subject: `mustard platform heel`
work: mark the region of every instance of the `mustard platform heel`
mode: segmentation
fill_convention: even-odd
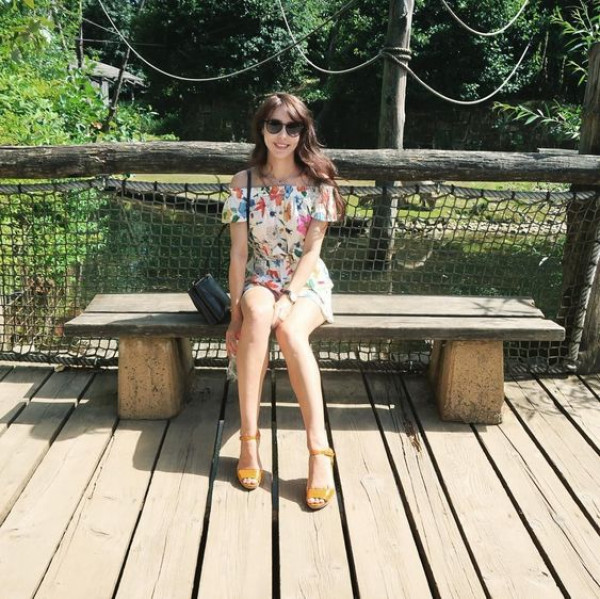
[[[237,469],[237,476],[240,483],[246,490],[253,490],[259,487],[262,481],[263,471],[260,469]],[[240,435],[240,441],[247,441],[256,440],[257,444],[260,442],[260,431],[255,435]],[[253,482],[244,482],[244,479],[253,479]]]
[[[332,487],[326,487],[324,488],[307,488],[306,497],[306,502],[308,507],[314,510],[322,509],[329,504],[335,495],[335,489]],[[327,448],[319,450],[310,450],[310,455],[325,455],[329,457],[331,461],[331,466],[333,467],[335,452],[330,448]],[[309,499],[322,499],[324,502],[317,502],[313,503],[309,502]]]

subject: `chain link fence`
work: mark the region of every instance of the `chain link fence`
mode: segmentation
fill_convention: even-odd
[[[567,325],[567,339],[562,343],[505,343],[507,363],[511,368],[547,372],[567,369],[576,354],[586,307],[583,298],[593,275],[589,261],[600,241],[598,229],[599,197],[595,192],[514,192],[433,184],[396,187],[348,186],[340,188],[348,206],[345,221],[331,225],[321,252],[338,292],[353,293],[532,296],[545,315]],[[169,184],[105,178],[89,180],[0,186],[0,359],[98,366],[116,364],[117,342],[113,339],[81,339],[64,335],[63,324],[83,310],[96,293],[133,292],[184,292],[207,260],[211,272],[226,284],[229,244],[227,232],[216,242],[222,207],[229,189],[223,184]],[[419,370],[427,363],[430,349],[429,341],[364,343],[358,338],[355,343],[315,343],[322,365]],[[194,343],[197,364],[213,365],[225,362],[224,345],[220,339],[201,339]],[[571,263],[581,262],[582,268],[565,278],[563,264],[567,239]],[[573,223],[587,223],[586,234],[572,236]],[[281,359],[274,346],[272,359]]]

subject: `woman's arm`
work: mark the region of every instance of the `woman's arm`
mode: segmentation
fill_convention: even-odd
[[[230,229],[231,246],[229,270],[229,285],[231,309],[231,321],[226,333],[226,346],[229,356],[235,356],[237,352],[237,346],[242,325],[243,315],[241,309],[241,301],[245,278],[245,273],[248,256],[248,224],[243,220],[242,222],[231,222]],[[234,176],[231,183],[231,188],[242,187],[247,181],[246,172],[242,171]]]
[[[322,244],[328,224],[327,222],[317,220],[313,219],[310,224],[305,239],[303,254],[298,263],[291,280],[287,287],[291,291],[298,293],[305,285],[313,271],[319,258]],[[283,294],[276,302],[272,326],[275,327],[286,318],[290,311],[292,306],[291,302],[287,294]]]
[[[241,307],[240,303],[243,291],[245,276],[246,265],[248,257],[247,236],[247,226],[246,222],[238,222],[230,224],[231,247],[229,271],[229,285],[231,304],[232,319],[237,318],[241,318]]]
[[[247,243],[247,226],[246,222],[239,222],[230,224],[231,250],[229,270],[229,285],[231,305],[231,320],[227,330],[225,339],[227,352],[229,356],[235,356],[242,326],[243,316],[241,308],[241,300],[245,277],[245,271],[248,254]]]
[[[297,293],[304,287],[315,267],[320,255],[322,245],[328,224],[327,222],[317,220],[313,219],[310,224],[305,239],[303,253],[300,259],[290,282],[287,287],[290,290]]]

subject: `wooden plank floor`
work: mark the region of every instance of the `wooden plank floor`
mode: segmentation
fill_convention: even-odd
[[[236,481],[239,418],[235,385],[227,385],[223,371],[197,369],[192,399],[178,417],[168,421],[124,421],[116,416],[116,371],[57,370],[44,366],[0,365],[0,590],[6,599],[42,599],[353,598],[600,598],[600,375],[507,379],[503,423],[494,427],[440,422],[425,378],[387,373],[323,372],[329,438],[337,454],[335,472],[338,493],[334,505],[316,513],[303,506],[308,462],[302,421],[285,370],[268,373],[261,408],[261,456],[266,473],[261,488],[249,494]]]

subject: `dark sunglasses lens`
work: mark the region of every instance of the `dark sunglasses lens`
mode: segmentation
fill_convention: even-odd
[[[277,134],[281,131],[284,126],[288,135],[292,136],[296,136],[300,134],[304,127],[303,123],[296,122],[292,122],[284,125],[282,122],[276,119],[265,120],[266,130],[271,134]]]
[[[286,125],[286,129],[288,134],[291,136],[296,136],[300,134],[303,129],[304,128],[302,123],[291,123]]]
[[[283,124],[281,121],[277,120],[267,120],[265,122],[267,130],[270,134],[276,134],[280,132],[282,130]]]

